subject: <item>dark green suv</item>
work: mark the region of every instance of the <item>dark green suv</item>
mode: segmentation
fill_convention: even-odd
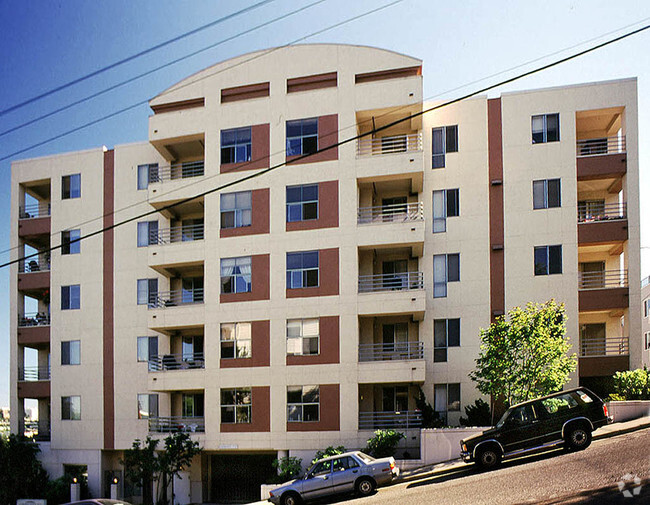
[[[504,457],[508,457],[532,450],[564,443],[566,450],[583,450],[591,444],[591,434],[595,429],[612,422],[606,406],[600,398],[586,388],[576,388],[526,402],[510,407],[504,414],[495,427],[476,435],[461,441],[461,456],[465,462],[475,461],[479,466],[487,469],[497,466]]]

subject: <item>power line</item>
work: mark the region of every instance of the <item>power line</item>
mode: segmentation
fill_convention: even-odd
[[[344,25],[402,2],[405,0],[395,0],[376,8],[366,11],[361,14],[348,18],[338,23],[332,25],[299,38],[287,44],[273,48],[263,52],[258,53],[251,57],[228,67],[203,76],[199,78],[179,86],[176,86],[172,89],[175,91],[194,84],[202,80],[213,76],[267,55],[273,52],[277,51]],[[146,99],[126,107],[118,111],[101,117],[62,133],[39,142],[0,158],[0,162],[49,143],[53,141],[91,126],[142,105],[148,104],[150,100]]]
[[[294,15],[328,0],[318,0],[307,5],[246,30],[175,59],[171,61],[106,88],[42,115],[8,129],[0,132],[0,137],[7,135],[64,111],[126,85],[180,62],[248,34]]]
[[[415,113],[411,114],[365,133],[359,134],[324,148],[320,149],[313,153],[303,155],[289,162],[282,162],[257,172],[218,186],[181,200],[118,222],[70,241],[70,243],[78,242],[116,228],[123,225],[151,215],[160,213],[175,207],[204,197],[208,195],[261,176],[289,164],[296,165],[306,158],[334,149],[364,137],[385,130],[402,123],[424,115],[502,86],[567,62],[649,29],[650,24],[643,27],[561,59],[482,88]],[[61,248],[62,244],[1,264],[0,268],[37,256],[46,252],[50,252]]]
[[[262,0],[262,1],[216,20],[155,45],[151,47],[94,71],[49,90],[3,110],[0,110],[0,116],[4,115],[69,87],[87,80],[119,66],[162,48],[211,27],[272,2],[276,0]]]
[[[528,61],[459,86],[425,98],[424,97],[423,102],[429,101],[466,87],[509,72],[555,55],[559,54],[602,38],[630,27],[635,26],[650,19],[650,18],[645,18],[636,22],[600,35],[596,37],[583,41],[579,43]],[[142,205],[146,205],[149,202],[141,201],[123,207],[113,211],[66,228],[67,229],[74,229],[101,219],[111,215],[116,215],[120,212]],[[222,174],[217,173],[198,180],[192,181],[180,187],[159,194],[158,197],[163,197],[182,190],[194,185],[202,184]],[[376,116],[375,119],[401,111],[410,106],[406,105]],[[356,122],[351,125],[338,129],[339,134],[350,129],[359,127]],[[20,248],[20,245],[0,251],[0,255]],[[277,151],[269,156],[281,155],[284,151]],[[51,236],[55,236],[63,230],[51,232]],[[234,65],[224,70],[228,70],[236,66]],[[260,160],[252,160],[250,163]]]

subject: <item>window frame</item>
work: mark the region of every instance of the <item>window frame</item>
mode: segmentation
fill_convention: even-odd
[[[310,118],[304,118],[286,121],[285,130],[286,146],[285,150],[286,156],[302,156],[318,152],[319,148],[319,117],[312,117]],[[305,124],[312,121],[315,121],[316,128],[315,133],[305,133]],[[305,139],[315,139],[315,145],[308,150],[305,149]],[[299,125],[300,129],[300,135],[289,135],[289,129],[292,127],[296,127]],[[295,152],[295,145],[291,147],[292,140],[293,142],[299,141],[299,152]]]
[[[303,423],[318,422],[320,421],[320,385],[304,385],[300,386],[287,386],[287,422],[299,422]],[[305,407],[312,407],[315,405],[317,409],[318,414],[316,419],[305,419]],[[316,390],[317,400],[316,402],[310,401],[312,402],[305,401],[306,396],[305,389],[307,388],[311,388]],[[301,402],[291,402],[289,397],[291,388],[294,394],[300,389]],[[299,419],[292,419],[291,409],[292,407],[296,408],[295,412],[300,412]]]
[[[447,284],[451,282],[460,282],[460,253],[446,253],[444,254],[433,255],[433,265],[434,287],[434,298],[443,298],[447,297]],[[444,280],[436,280],[436,258],[444,258],[445,263],[444,268]],[[449,261],[450,257],[457,258],[457,262],[458,266],[457,271],[457,275],[450,279],[449,268]],[[441,292],[436,290],[444,285],[444,294],[440,294]]]
[[[560,112],[556,113],[551,113],[539,114],[531,116],[531,136],[532,144],[544,144],[552,142],[558,142],[561,140],[560,129]],[[548,118],[552,116],[556,116],[557,122],[557,138],[548,140]],[[535,130],[535,120],[541,117],[542,123],[541,130]],[[535,133],[542,135],[541,139],[535,141]]]
[[[299,318],[295,319],[286,319],[286,352],[287,356],[309,356],[320,355],[320,318]],[[314,338],[317,342],[316,347],[316,352],[309,352],[305,353],[305,340],[313,340]],[[315,321],[317,330],[316,334],[305,335],[305,322],[312,323]],[[300,323],[299,336],[290,336],[290,324]],[[295,347],[296,349],[300,348],[300,351],[290,352],[290,340],[300,341],[300,345]],[[311,350],[311,346],[309,346],[309,350]]]
[[[221,294],[232,294],[252,292],[252,256],[240,256],[242,257],[221,258],[220,263],[220,276]],[[224,277],[224,261],[230,261],[234,259],[233,273]],[[250,266],[249,280],[246,280],[246,274],[241,272],[241,268],[246,266]],[[237,279],[243,279],[245,289],[239,291]],[[230,280],[232,289],[226,292],[225,287]]]
[[[563,253],[561,244],[554,245],[534,246],[534,276],[562,275],[563,271]],[[551,271],[551,248],[557,254],[559,250],[559,271]],[[545,250],[544,271],[538,269],[538,250],[540,253]]]
[[[150,419],[159,417],[159,395],[155,393],[137,393],[137,419]],[[146,401],[147,409],[145,414],[141,408],[141,398],[143,401],[146,397]]]
[[[446,154],[451,153],[458,152],[459,150],[458,124],[454,125],[449,125],[432,128],[432,169],[446,168]],[[438,140],[440,144],[440,150],[436,150],[436,136],[438,133],[440,137]],[[453,145],[448,145],[451,137],[454,140]]]
[[[61,366],[73,366],[81,364],[81,340],[70,340],[68,341],[61,341]]]
[[[252,387],[238,387],[236,388],[220,388],[220,422],[223,424],[252,424]],[[227,409],[232,409],[233,419],[232,421],[224,421],[224,411]],[[232,395],[233,403],[224,403],[224,393],[230,394]],[[238,415],[239,411],[243,412],[247,412],[246,416],[246,420],[239,420]],[[247,396],[250,403],[240,403],[240,394],[243,402]]]
[[[432,210],[433,222],[432,227],[433,233],[441,233],[446,232],[446,222],[447,218],[456,217],[460,216],[459,188],[455,188],[451,189],[435,190],[432,193]],[[441,206],[442,215],[436,216],[436,194],[442,200],[440,204]],[[451,200],[450,195],[455,195]],[[440,227],[440,223],[442,223],[442,227]],[[453,208],[449,209],[451,205]],[[438,230],[436,226],[438,223]]]
[[[158,240],[159,222],[155,219],[150,221],[141,221],[137,222],[137,247],[147,247],[153,245],[158,245]]]
[[[61,199],[63,200],[81,198],[81,173],[62,175],[61,194]]]
[[[532,181],[533,187],[533,210],[538,210],[554,208],[561,208],[561,178],[554,178],[552,179],[546,179],[534,180]],[[550,184],[551,182],[555,183],[557,180],[557,204],[551,205],[549,196]],[[540,182],[542,185],[542,192],[543,202],[538,207],[535,196],[535,192],[536,182],[539,186]]]
[[[81,241],[79,240],[81,237],[80,229],[71,229],[69,230],[65,230],[61,232],[61,254],[64,255],[80,254],[81,250]],[[71,236],[74,234],[76,236]]]
[[[293,222],[314,221],[319,219],[319,213],[320,209],[319,200],[320,193],[319,188],[319,183],[309,184],[286,186],[285,192],[286,204],[286,223]],[[304,194],[306,189],[310,189],[315,187],[316,191],[316,199],[305,199]],[[315,217],[305,217],[305,209],[314,204],[316,208]],[[290,191],[298,189],[300,187],[300,199],[296,200],[290,201]],[[299,208],[300,210],[300,217],[297,219],[292,218],[291,211],[292,208]]]
[[[137,305],[146,305],[151,308],[156,306],[158,293],[158,278],[147,278],[143,279],[137,279]],[[147,283],[146,296],[146,301],[141,296],[141,291],[140,286],[145,282]],[[152,290],[151,287],[155,282],[155,290]]]
[[[81,420],[81,395],[72,395],[68,396],[61,396],[61,420],[72,421]],[[75,402],[78,405],[74,405]]]
[[[222,193],[220,196],[220,225],[221,229],[232,229],[252,226],[252,191],[248,190],[249,191],[243,191],[228,193]],[[238,207],[237,197],[239,196],[243,197],[244,195],[248,195],[248,206]],[[224,197],[233,197],[234,201],[234,207],[224,209]],[[228,226],[224,225],[224,215],[229,215],[231,213],[233,217],[232,219],[233,223],[232,226]]]
[[[136,184],[137,190],[143,190],[148,189],[148,185],[153,182],[158,182],[158,163],[152,163],[148,164],[141,164],[137,166],[137,175],[136,173],[137,182]],[[155,177],[152,177],[152,172],[155,168]]]
[[[286,252],[286,289],[299,289],[316,288],[320,287],[320,250],[313,250],[309,251]],[[310,266],[305,266],[305,255],[316,253],[317,262],[316,267]],[[301,268],[289,268],[290,257],[292,258],[298,255],[301,255]],[[316,271],[316,284],[310,284],[310,273]],[[300,273],[300,280],[299,285],[294,285],[294,279],[298,278],[297,273]]]
[[[136,343],[136,359],[138,363],[147,363],[150,370],[154,370],[155,365],[150,362],[154,359],[157,359],[158,355],[158,336],[138,336]],[[146,359],[143,359],[144,357],[140,351],[144,351],[143,347],[146,347]],[[141,344],[142,342],[146,342],[146,346]],[[155,346],[155,353],[151,352]],[[155,341],[155,345],[151,344]]]
[[[235,323],[220,323],[220,359],[243,359],[252,358],[252,322],[237,322]],[[232,326],[233,339],[224,339],[224,327],[228,327]],[[229,344],[232,343],[233,356],[224,356],[224,344]],[[239,356],[239,342],[246,343],[248,344],[241,347],[248,350],[247,355],[243,356]],[[248,337],[246,338],[239,336],[239,329],[244,327],[248,325]]]
[[[220,131],[220,161],[221,165],[226,165],[250,162],[252,158],[252,126],[241,127],[225,129]],[[224,141],[224,134],[233,134],[235,138],[231,141]],[[239,135],[244,133],[246,131],[248,140],[244,139],[238,139]],[[224,151],[230,153],[227,158],[231,161],[225,161]],[[239,155],[243,152],[243,156],[240,160]]]
[[[461,383],[439,383],[434,385],[434,410],[440,415],[444,417],[445,422],[448,422],[448,416],[449,412],[460,412],[461,408],[462,398]],[[438,391],[443,388],[445,391],[445,410],[438,410],[437,407],[438,403],[437,399]],[[457,400],[455,397],[453,403],[450,399],[450,387],[453,387],[455,394],[457,391]]]
[[[81,306],[81,299],[80,284],[76,284],[70,285],[61,286],[61,310],[80,310]],[[65,303],[67,300],[67,304]],[[74,302],[78,302],[75,304]]]
[[[434,319],[434,362],[448,362],[448,347],[460,347],[461,331],[460,322],[460,318],[448,318],[444,319]],[[436,341],[436,330],[440,327],[440,323],[444,324],[444,345],[439,345]],[[457,326],[457,340],[450,344],[451,325]],[[444,359],[442,359],[443,353],[444,350]]]

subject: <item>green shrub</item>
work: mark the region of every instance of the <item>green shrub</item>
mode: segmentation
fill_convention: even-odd
[[[418,394],[414,397],[416,408],[421,413],[422,419],[421,428],[441,428],[445,426],[445,422],[427,401],[424,393],[420,387],[418,387]]]
[[[374,432],[374,437],[368,440],[366,451],[372,456],[378,458],[388,457],[394,455],[398,444],[401,439],[405,438],[405,434],[391,430],[378,430]]]
[[[613,377],[614,381],[614,388],[616,393],[627,400],[646,400],[650,399],[650,376],[648,370],[644,366],[644,369],[639,369],[621,372],[616,372]]]
[[[610,402],[620,401],[624,401],[626,400],[625,397],[616,393],[612,393],[607,397],[605,401]]]
[[[277,478],[273,478],[271,483],[282,483],[296,478],[302,472],[302,458],[287,456],[275,460],[272,464],[273,468],[277,471]]]
[[[491,426],[492,424],[490,405],[482,399],[480,398],[474,401],[474,405],[469,405],[465,407],[466,418],[461,417],[460,422],[461,426],[470,426],[474,427],[485,426]]]
[[[326,449],[317,451],[314,457],[311,462],[313,464],[322,459],[331,456],[333,456],[344,453],[346,452],[346,448],[343,446],[332,447],[334,446],[328,446]]]

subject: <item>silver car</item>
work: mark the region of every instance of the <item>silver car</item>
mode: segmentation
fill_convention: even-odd
[[[389,483],[400,474],[393,457],[377,459],[371,457],[359,451],[355,451],[325,458],[313,464],[303,477],[290,481],[271,491],[268,501],[281,505],[295,505],[302,502],[334,494],[354,492],[361,496],[366,496],[372,494],[378,486]]]

